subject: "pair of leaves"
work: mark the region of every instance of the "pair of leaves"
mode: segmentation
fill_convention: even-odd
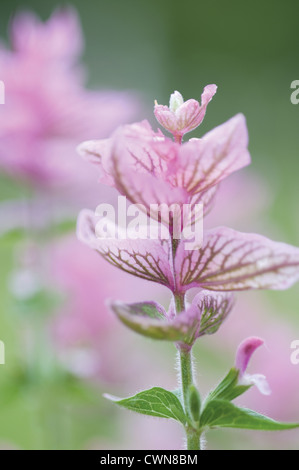
[[[209,428],[232,428],[273,431],[278,431],[298,428],[299,424],[295,423],[281,423],[246,408],[240,408],[229,401],[250,388],[245,386],[238,386],[236,380],[235,369],[232,369],[226,377],[207,398],[202,411],[198,410],[199,413],[198,420],[193,415],[194,423],[190,423],[190,419],[186,415],[178,392],[171,392],[159,387],[155,387],[138,393],[134,396],[124,399],[120,399],[109,395],[105,395],[106,398],[114,402],[120,406],[139,413],[156,417],[173,419],[179,422],[184,426],[192,425],[197,427],[199,431]]]
[[[231,311],[233,304],[233,295],[229,293],[213,293],[203,290],[196,295],[189,307],[178,315],[174,316],[170,313],[167,314],[164,308],[155,302],[146,302],[126,304],[121,302],[115,302],[111,304],[111,308],[120,320],[128,327],[138,333],[151,338],[156,339],[172,341],[179,341],[191,345],[199,337],[205,334],[212,334],[216,332]]]
[[[244,408],[239,408],[230,402],[245,392],[253,385],[243,385],[239,383],[239,369],[232,368],[224,378],[213,391],[211,391],[204,403],[200,419],[200,424],[201,428],[223,427],[244,429],[276,431],[297,428],[299,424],[280,423],[252,410]]]

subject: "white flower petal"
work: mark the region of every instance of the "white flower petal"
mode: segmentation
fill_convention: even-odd
[[[242,383],[252,384],[256,386],[260,392],[264,395],[269,395],[271,394],[271,390],[266,378],[263,374],[255,374],[249,375],[251,374],[245,374],[242,379]]]

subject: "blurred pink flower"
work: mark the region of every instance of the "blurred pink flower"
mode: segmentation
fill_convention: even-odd
[[[3,44],[0,48],[0,62],[1,78],[5,84],[6,104],[0,108],[0,166],[13,177],[27,180],[32,184],[41,187],[79,181],[85,178],[86,186],[91,174],[76,156],[74,149],[82,139],[87,139],[95,135],[105,137],[118,125],[131,119],[137,111],[137,101],[129,93],[110,91],[87,91],[84,87],[84,72],[78,61],[83,45],[83,40],[79,20],[75,11],[69,8],[55,11],[49,20],[43,23],[31,13],[18,14],[12,23],[10,31],[12,50],[7,50]]]
[[[76,61],[78,56],[83,51],[83,39],[80,30],[79,20],[75,11],[69,7],[67,10],[62,10],[53,14],[51,18],[45,23],[40,22],[38,18],[32,13],[26,12],[17,15],[11,26],[10,33],[11,43],[14,51],[23,54],[27,54],[32,57],[36,56],[41,60],[47,60],[52,57],[55,61],[61,60],[61,66],[70,65]]]
[[[131,278],[111,266],[73,237],[66,237],[53,245],[48,254],[49,264],[50,281],[64,297],[64,301],[57,311],[53,326],[54,339],[59,349],[59,356],[73,372],[86,378],[95,377],[105,380],[123,380],[125,376],[132,373],[124,369],[121,357],[127,361],[130,355],[131,343],[130,332],[128,337],[119,323],[109,309],[107,303],[107,299],[115,300],[119,296],[127,301],[138,300],[143,300],[157,296],[163,298],[165,294],[161,290],[149,285],[144,281]]]

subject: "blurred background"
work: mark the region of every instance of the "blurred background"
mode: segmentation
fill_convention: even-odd
[[[80,209],[115,200],[115,194],[97,183],[94,171],[77,157],[75,148],[82,140],[107,137],[120,124],[146,118],[155,124],[152,115],[154,98],[163,105],[168,103],[170,93],[178,89],[185,98],[199,99],[204,85],[216,82],[218,91],[208,109],[204,123],[189,136],[197,137],[241,111],[247,117],[252,165],[223,184],[207,225],[227,225],[240,230],[259,232],[273,239],[299,246],[298,186],[299,106],[291,103],[291,81],[299,80],[298,57],[298,3],[294,0],[264,2],[167,0],[146,2],[134,0],[93,0],[68,2],[3,0],[1,4],[0,31],[0,78],[6,86],[6,104],[0,106],[0,338],[5,344],[5,365],[0,365],[0,446],[4,449],[181,449],[181,431],[175,423],[143,417],[118,409],[102,398],[104,392],[125,396],[152,385],[176,388],[175,351],[174,346],[139,338],[115,321],[105,305],[105,298],[128,300],[155,299],[167,305],[170,296],[165,291],[120,273],[75,239],[75,220]],[[232,365],[237,344],[246,336],[255,335],[265,338],[266,348],[259,350],[251,365],[252,371],[266,374],[273,392],[270,398],[261,396],[252,389],[239,402],[281,420],[299,422],[299,367],[290,363],[291,342],[299,338],[299,285],[286,292],[240,293],[233,313],[216,335],[202,339],[196,346],[197,383],[204,395]],[[299,435],[296,431],[273,434],[227,430],[208,433],[208,449],[299,449]],[[57,13],[49,20],[55,9],[69,6],[68,13]],[[29,16],[18,12],[34,12],[40,20]]]

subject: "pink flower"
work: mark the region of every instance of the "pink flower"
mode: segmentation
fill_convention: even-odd
[[[247,130],[244,116],[238,115],[208,133],[202,139],[192,139],[188,142],[180,145],[165,137],[160,131],[155,133],[146,121],[120,128],[112,136],[110,140],[85,142],[79,146],[79,153],[99,167],[102,183],[114,186],[119,192],[127,197],[132,203],[141,204],[150,210],[150,205],[157,204],[180,204],[189,204],[193,205],[200,202],[204,204],[204,209],[208,209],[218,183],[231,174],[249,164],[250,158],[247,148],[248,140]]]
[[[244,385],[248,385],[252,384],[256,385],[259,390],[262,394],[267,395],[271,394],[269,386],[264,375],[260,374],[255,374],[251,375],[246,372],[250,358],[257,348],[264,344],[264,341],[259,338],[255,337],[251,337],[244,340],[239,346],[237,350],[236,357],[235,366],[239,371],[239,382]]]
[[[216,92],[218,86],[214,85],[207,85],[204,89],[201,99],[201,104],[197,101],[193,99],[184,102],[182,95],[177,90],[171,95],[170,100],[169,107],[167,106],[160,105],[156,102],[155,104],[154,113],[159,123],[167,130],[172,133],[176,141],[180,142],[184,134],[190,132],[200,125],[204,118],[207,106]]]
[[[56,61],[61,59],[61,65],[65,67],[71,65],[72,61],[76,62],[83,49],[83,41],[79,19],[75,9],[69,7],[66,9],[61,9],[56,11],[46,23],[42,23],[33,13],[27,12],[21,13],[17,15],[12,24],[10,31],[10,37],[13,50],[17,53],[26,55],[29,57],[38,57],[38,59],[48,61],[50,57]]]
[[[105,138],[116,126],[132,118],[138,108],[135,99],[127,93],[108,91],[88,91],[84,89],[82,68],[78,61],[83,42],[82,34],[77,15],[73,9],[55,11],[47,22],[43,23],[31,13],[17,15],[12,23],[10,33],[13,50],[8,50],[2,45],[0,49],[1,80],[5,83],[6,105],[0,107],[0,166],[13,177],[29,181],[31,184],[42,187],[80,181],[88,172],[77,158],[74,150],[80,141],[90,138],[94,135]]]
[[[132,202],[145,206],[147,215],[165,223],[164,213],[158,211],[163,203],[169,208],[174,203],[181,209],[185,203],[192,206],[201,201],[207,210],[220,182],[234,172],[251,163],[247,148],[248,136],[244,115],[239,114],[199,139],[193,139],[181,145],[165,137],[160,131],[154,133],[147,121],[119,128],[110,138],[103,141],[89,141],[80,145],[79,152],[99,168],[102,182],[115,188]],[[164,285],[177,294],[183,294],[193,287],[215,291],[231,291],[255,289],[286,289],[299,280],[299,248],[272,241],[260,235],[240,232],[226,227],[220,227],[205,231],[201,248],[189,250],[184,240],[180,240],[174,251],[170,239],[144,239],[133,240],[116,238],[112,240],[97,237],[95,230],[97,219],[90,211],[83,211],[78,220],[78,238],[97,251],[107,260],[119,268],[138,277]],[[176,93],[171,100],[172,108],[180,107],[179,97]],[[152,204],[157,204],[157,212],[152,212]]]

